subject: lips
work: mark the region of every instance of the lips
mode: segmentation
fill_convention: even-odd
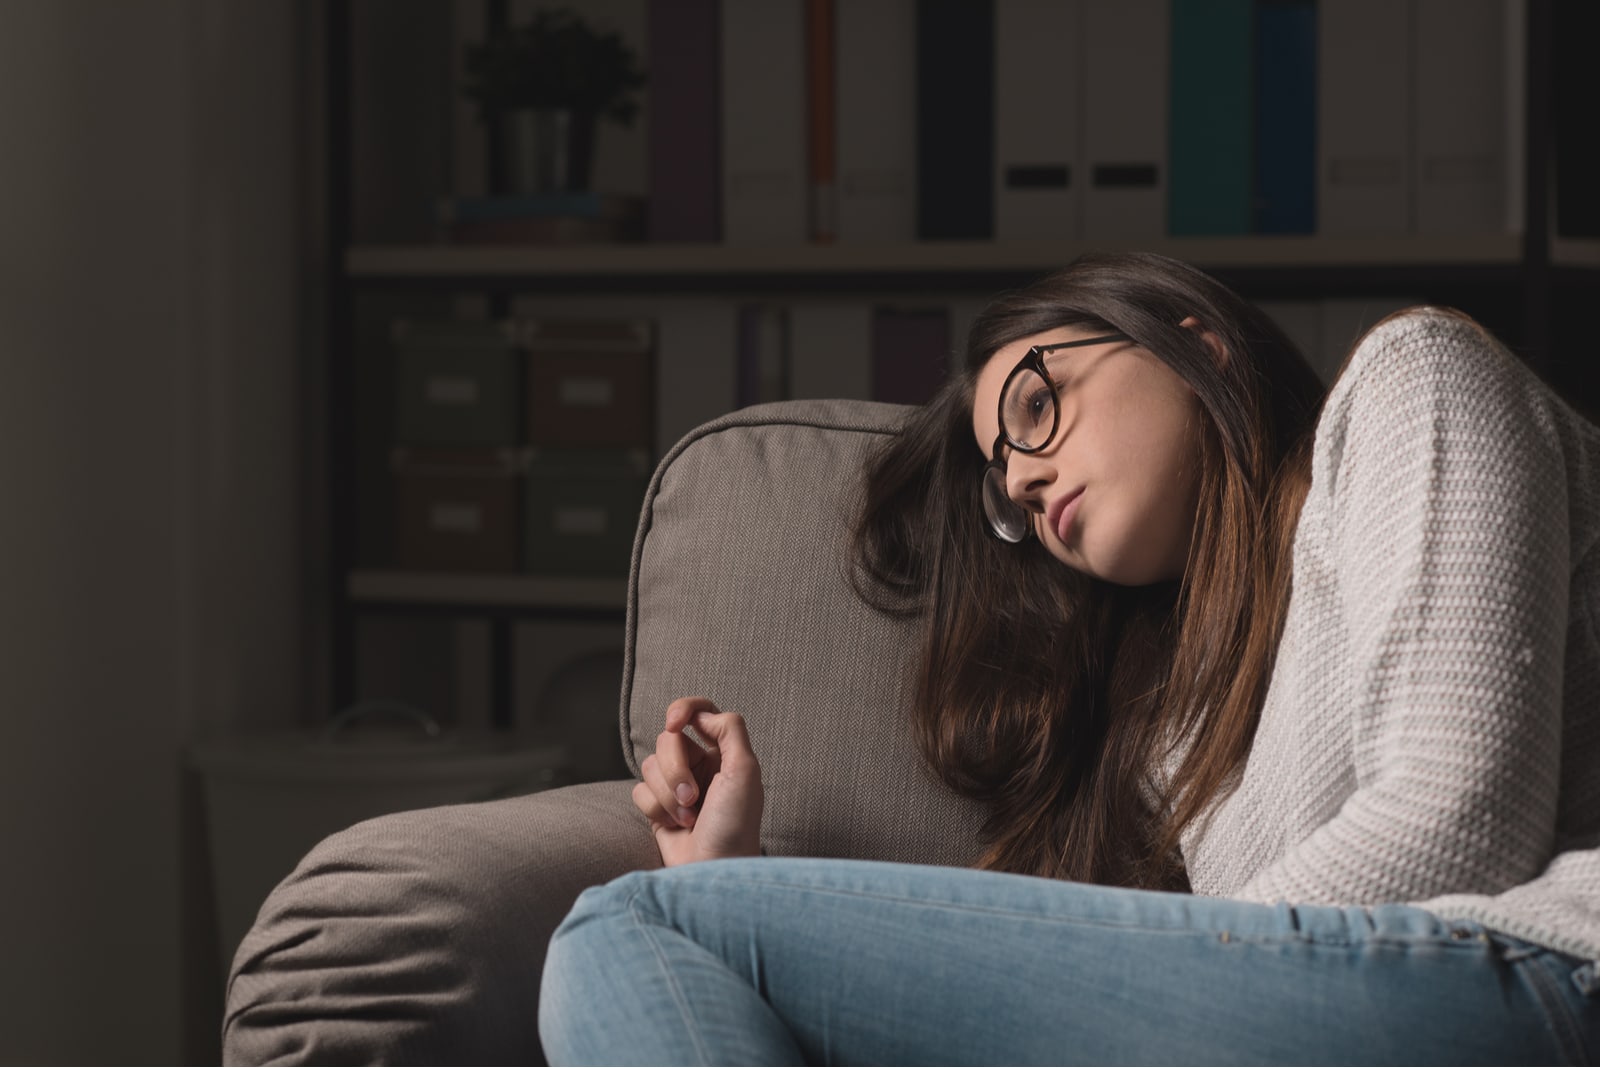
[[[1077,504],[1085,488],[1079,487],[1051,502],[1046,511],[1047,522],[1062,543],[1066,543],[1077,511]]]

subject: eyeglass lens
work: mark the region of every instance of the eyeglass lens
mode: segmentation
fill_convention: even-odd
[[[1046,444],[1054,429],[1057,416],[1054,384],[1031,367],[1024,366],[1016,369],[1005,384],[1000,407],[1002,429],[1008,442],[1013,448],[1028,451],[1038,450]]]
[[[982,487],[982,499],[986,516],[993,531],[1002,540],[1012,543],[1019,543],[1027,537],[1032,528],[1031,518],[1025,509],[1011,499],[1007,491],[1005,469],[999,465],[991,465],[985,470]]]

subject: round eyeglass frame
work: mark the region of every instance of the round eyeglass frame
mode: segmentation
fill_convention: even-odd
[[[1016,378],[1025,371],[1035,373],[1047,383],[1053,384],[1044,363],[1045,356],[1062,349],[1133,340],[1127,335],[1120,332],[1083,339],[1031,347],[1011,370],[1002,384],[997,405],[997,425],[999,429],[990,460],[983,469],[981,485],[981,500],[992,533],[1001,540],[1013,544],[1022,542],[1035,531],[1031,514],[1009,496],[1006,482],[1007,461],[1002,452],[1006,447],[1025,454],[1035,453],[1049,447],[1059,428],[1061,410],[1059,394],[1053,387],[1050,391],[1052,411],[1049,433],[1037,444],[1019,442],[1010,435],[1005,425],[1005,401]]]

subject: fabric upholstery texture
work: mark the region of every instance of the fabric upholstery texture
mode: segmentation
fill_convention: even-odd
[[[946,793],[924,770],[904,725],[915,628],[869,611],[854,597],[845,571],[849,518],[865,456],[892,431],[906,409],[868,402],[826,401],[763,405],[732,413],[689,434],[660,464],[648,491],[635,544],[627,618],[620,738],[632,767],[653,748],[668,702],[701,693],[746,716],[768,788],[763,843],[770,853],[967,864],[977,857],[977,810]],[[320,843],[269,897],[235,957],[223,1029],[225,1063],[537,1063],[542,1056],[536,1032],[538,986],[549,936],[583,889],[661,862],[646,825],[631,803],[632,780],[575,786],[507,800],[394,814],[359,824]]]
[[[624,742],[633,770],[653,750],[668,703],[683,695],[703,695],[745,716],[766,784],[765,848],[775,855],[831,856],[964,865],[976,860],[976,810],[933,781],[917,756],[905,723],[916,637],[914,625],[886,618],[865,606],[850,588],[847,569],[849,532],[863,462],[905,414],[903,407],[860,401],[809,401],[753,406],[712,422],[684,439],[661,466],[650,488],[635,547],[623,705]]]
[[[655,844],[629,799],[631,781],[579,785],[507,800],[399,813],[360,823],[321,842],[269,897],[235,957],[223,1027],[223,1060],[229,1064],[308,1063],[532,1063],[540,1057],[535,1014],[547,939],[582,890],[633,870],[660,866]]]

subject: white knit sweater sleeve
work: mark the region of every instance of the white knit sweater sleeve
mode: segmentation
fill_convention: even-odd
[[[1246,899],[1339,903],[1419,900],[1447,892],[1494,893],[1536,877],[1551,854],[1557,818],[1569,550],[1562,454],[1545,408],[1509,356],[1468,321],[1427,309],[1388,321],[1367,337],[1331,395],[1319,428],[1311,494],[1300,522],[1318,526],[1297,548],[1295,598],[1305,597],[1299,642],[1339,630],[1347,668],[1337,708],[1316,708],[1301,684],[1270,696],[1264,715],[1348,717],[1347,758],[1345,776],[1326,819],[1302,838],[1289,834],[1234,893]],[[1258,745],[1250,761],[1276,759]]]

